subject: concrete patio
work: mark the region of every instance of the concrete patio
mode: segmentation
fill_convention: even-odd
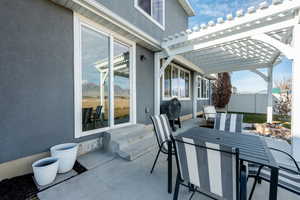
[[[136,200],[153,200],[151,199],[160,200],[172,199],[172,195],[167,193],[167,166],[166,155],[161,155],[153,175],[150,174],[150,170],[154,160],[157,149],[156,148],[140,157],[135,160],[130,162],[120,158],[116,157],[82,174],[42,192],[37,195],[42,200],[51,200],[55,199],[70,200],[92,200],[96,199],[115,200],[125,199]],[[268,199],[269,183],[264,182],[256,187],[255,193],[253,199],[260,200]],[[279,188],[278,195],[278,200],[300,200],[300,197]],[[289,145],[286,143],[268,138],[267,141],[271,145],[285,149],[289,151]],[[183,128],[176,132],[178,133],[197,125],[197,120],[189,120],[184,122]],[[180,194],[180,199],[188,199],[191,194],[186,188],[182,188]],[[175,166],[175,159],[173,159],[173,181],[174,183],[177,171]],[[278,155],[275,155],[277,160],[286,164],[288,162]],[[192,199],[209,199],[206,197],[198,194]],[[250,179],[248,183],[248,194],[252,185],[252,180]]]

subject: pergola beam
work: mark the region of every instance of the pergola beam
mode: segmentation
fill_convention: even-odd
[[[293,59],[294,57],[294,53],[293,48],[286,44],[282,43],[282,42],[275,39],[265,34],[259,34],[251,37],[252,39],[260,41],[268,44],[271,45],[279,50],[289,59]]]
[[[264,26],[260,28],[254,29],[244,32],[225,37],[218,39],[213,40],[206,42],[204,42],[198,41],[197,44],[195,40],[193,44],[191,44],[183,47],[172,49],[170,49],[170,55],[175,55],[193,51],[198,50],[199,50],[214,46],[222,45],[222,44],[238,40],[242,40],[245,39],[250,38],[255,35],[262,34],[270,32],[274,30],[282,29],[292,27],[297,23],[297,20],[294,18],[289,20],[266,26]]]
[[[235,66],[223,66],[222,68],[218,68],[212,69],[205,71],[205,74],[211,74],[225,72],[230,72],[237,71],[248,70],[262,68],[266,68],[270,66],[270,64],[262,64],[256,65],[250,64],[252,65]]]
[[[250,70],[250,71],[258,75],[267,82],[269,81],[268,75],[267,77],[264,73],[263,73],[256,69],[254,69]]]

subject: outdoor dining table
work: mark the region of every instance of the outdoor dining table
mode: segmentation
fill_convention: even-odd
[[[271,177],[269,193],[269,200],[277,200],[278,173],[279,167],[268,147],[264,138],[259,136],[246,134],[226,132],[213,129],[203,128],[198,127],[187,130],[177,136],[189,138],[196,140],[200,140],[227,146],[237,148],[239,148],[240,154],[240,162],[249,162],[254,163],[268,167],[271,169]],[[172,141],[168,141],[168,151],[168,192],[172,194]]]

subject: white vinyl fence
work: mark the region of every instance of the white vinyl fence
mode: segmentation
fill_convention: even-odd
[[[232,94],[230,101],[228,105],[228,111],[231,112],[236,112],[255,113],[259,113],[266,114],[267,112],[267,94],[255,94],[251,93],[253,94]]]

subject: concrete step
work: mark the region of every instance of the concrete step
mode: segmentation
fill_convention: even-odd
[[[82,155],[77,158],[77,161],[87,169],[89,170],[105,164],[111,161],[116,158],[115,154],[114,154],[110,152],[106,152],[100,149],[98,149],[98,150],[90,152],[86,154]]]
[[[144,124],[134,124],[136,125],[131,125],[127,126],[114,129],[106,131],[111,134],[112,138],[110,139],[117,139],[125,136],[132,133],[132,132],[136,132],[141,131],[145,129],[149,129],[147,125],[146,127]]]
[[[157,142],[154,136],[149,138],[145,138],[136,143],[132,144],[131,145],[124,148],[120,149],[117,153],[119,156],[129,161],[130,161],[134,160],[148,152],[152,150],[157,146]]]
[[[121,149],[123,149],[141,141],[148,138],[152,138],[154,135],[153,129],[149,128],[145,126],[140,126],[134,127],[136,126],[131,126],[130,128],[126,128],[123,132],[117,131],[119,132],[114,132],[111,136],[111,151],[113,152],[117,152]]]

